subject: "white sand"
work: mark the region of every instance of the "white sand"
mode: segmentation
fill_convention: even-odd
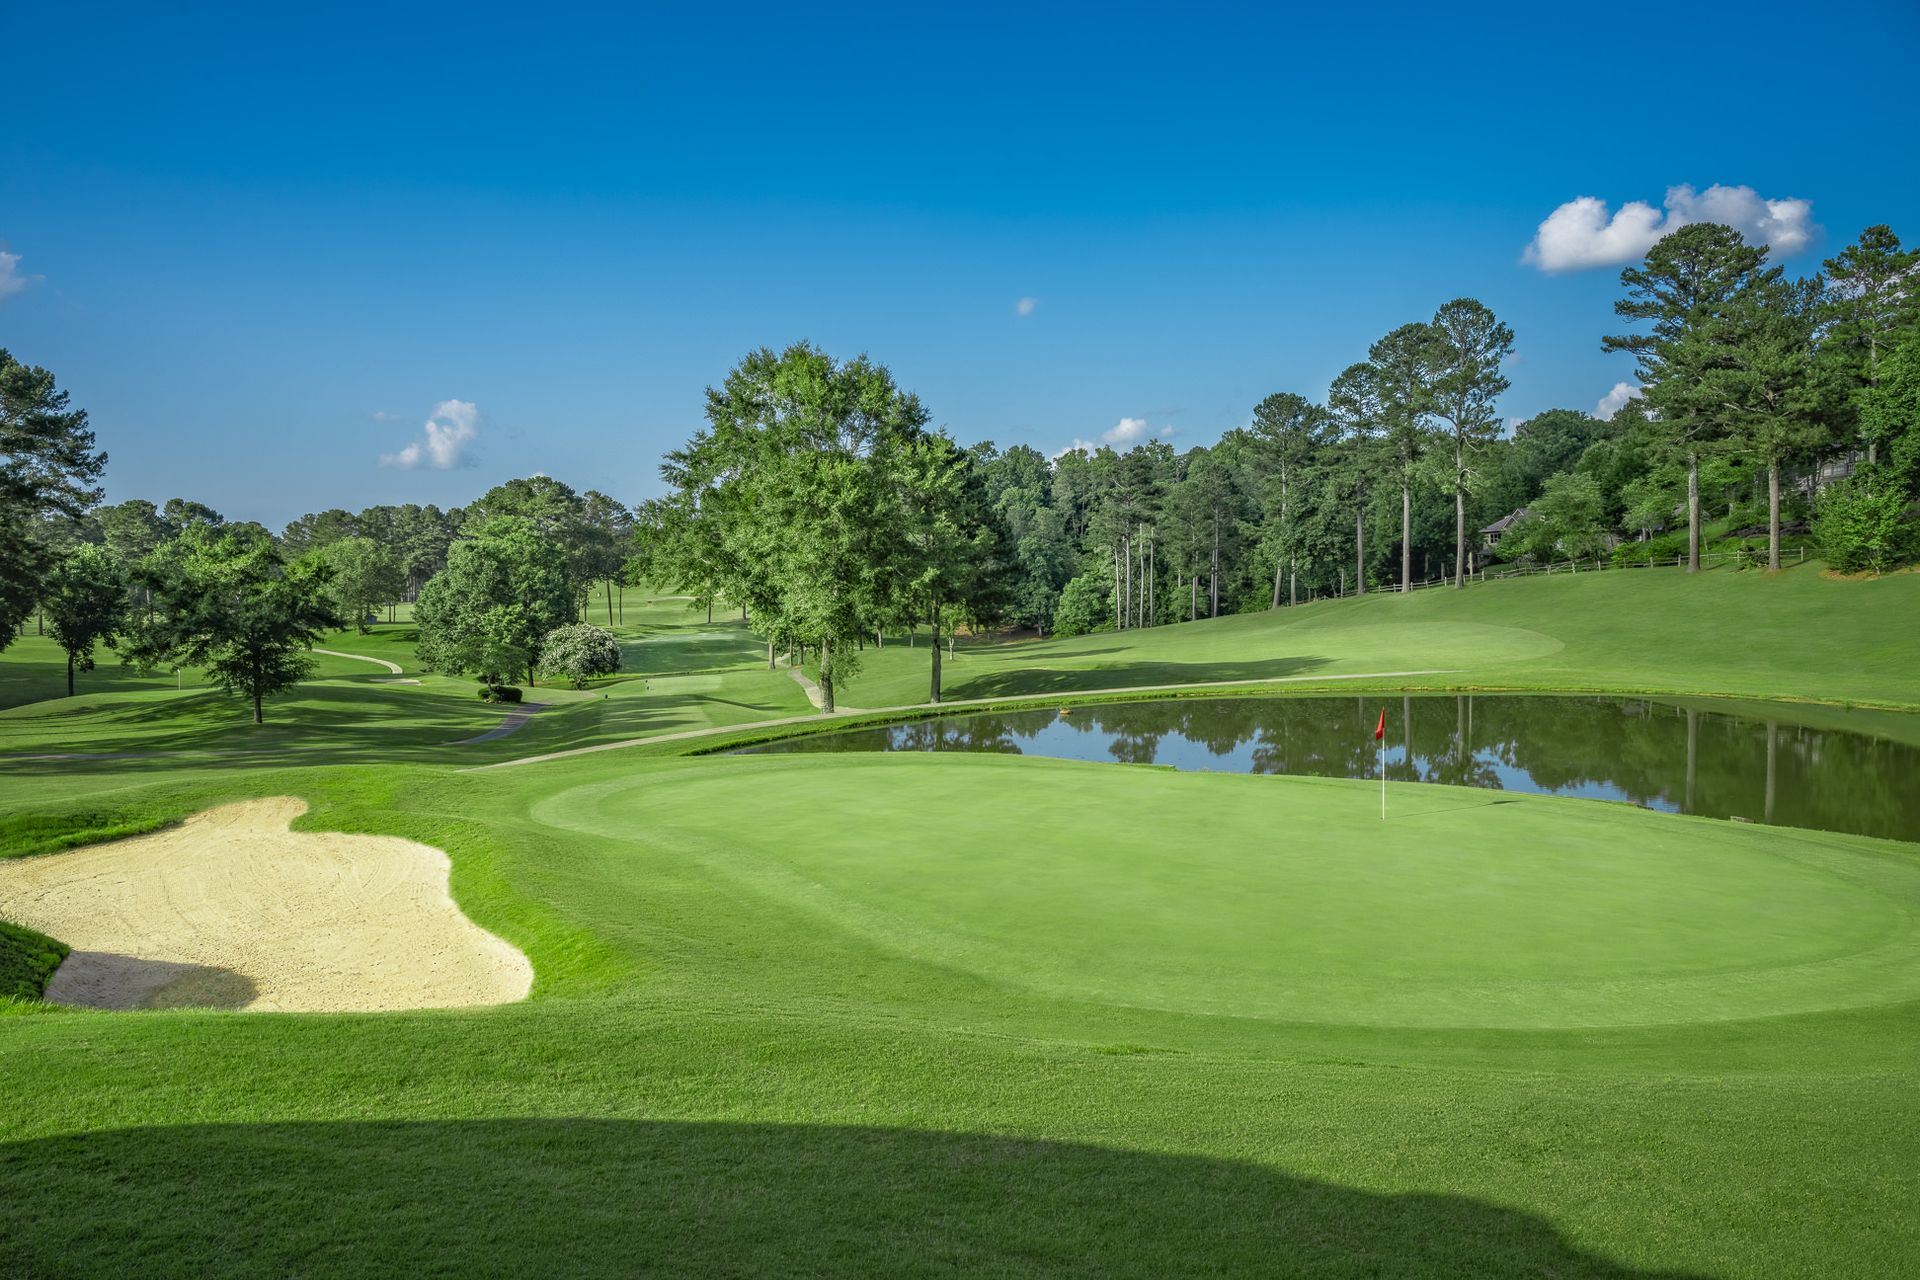
[[[281,797],[228,805],[201,813],[174,829],[58,854],[0,862],[0,915],[69,943],[74,952],[50,980],[47,1000],[116,1010],[189,1004],[279,1011],[367,1011],[499,1004],[526,997],[533,972],[523,953],[467,920],[449,896],[449,860],[438,849],[396,837],[291,832],[288,824],[308,807],[297,798]]]

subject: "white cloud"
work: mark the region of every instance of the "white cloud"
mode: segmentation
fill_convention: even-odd
[[[1027,317],[1033,315],[1039,304],[1039,299],[1031,296],[1023,296],[1016,302],[1015,307],[1016,314],[1021,317]]]
[[[446,471],[463,464],[467,448],[476,437],[478,412],[475,403],[451,399],[440,402],[424,425],[422,438],[410,443],[397,453],[381,455],[381,465],[403,469],[427,468]]]
[[[1066,446],[1051,455],[1055,460],[1067,453],[1077,451],[1093,455],[1103,446],[1110,446],[1122,452],[1152,436],[1167,438],[1174,435],[1174,427],[1165,424],[1156,432],[1150,431],[1148,420],[1144,418],[1122,417],[1115,426],[1103,432],[1098,442],[1076,437]]]
[[[1809,199],[1764,199],[1752,187],[1712,185],[1701,193],[1684,184],[1667,189],[1664,214],[1644,201],[1628,201],[1610,216],[1607,201],[1585,195],[1557,207],[1540,225],[1522,260],[1550,274],[1630,262],[1642,257],[1654,242],[1690,223],[1715,222],[1734,227],[1749,243],[1768,245],[1775,256],[1791,256],[1810,246],[1816,230]]]
[[[1630,401],[1643,396],[1643,388],[1638,385],[1623,381],[1615,384],[1612,389],[1597,402],[1592,416],[1604,420],[1609,419]]]
[[[0,249],[0,302],[11,296],[24,290],[33,278],[20,273],[18,267],[20,255]]]

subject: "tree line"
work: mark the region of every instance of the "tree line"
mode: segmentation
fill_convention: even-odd
[[[621,619],[617,584],[646,580],[740,612],[768,647],[814,661],[827,706],[870,644],[927,633],[931,699],[939,700],[942,650],[958,629],[1022,628],[1040,634],[1134,629],[1448,578],[1458,588],[1491,559],[1677,557],[1695,571],[1714,531],[1778,569],[1785,538],[1812,538],[1835,568],[1881,570],[1915,553],[1912,508],[1920,471],[1920,270],[1889,227],[1871,227],[1806,279],[1793,279],[1729,227],[1695,223],[1664,238],[1621,275],[1623,328],[1600,345],[1632,357],[1641,392],[1607,418],[1556,408],[1505,429],[1498,411],[1515,334],[1481,302],[1462,297],[1381,336],[1319,396],[1276,391],[1214,445],[1177,451],[1165,441],[1048,456],[1030,446],[958,445],[880,363],[839,360],[808,344],[751,353],[707,394],[705,425],[662,463],[668,493],[637,506],[540,475],[504,482],[462,509],[407,504],[305,514],[277,534],[186,499],[99,504],[106,454],[50,373],[0,354],[0,642],[36,618],[69,653],[69,685],[104,643],[138,665],[195,665],[255,703],[305,674],[305,651],[322,631],[413,600],[421,660],[435,670],[478,675],[488,688],[547,668],[583,680],[619,664],[612,636],[575,631],[603,593],[608,628]],[[1510,516],[1496,543],[1478,531]]]

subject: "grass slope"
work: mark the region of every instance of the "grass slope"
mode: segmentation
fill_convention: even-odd
[[[393,831],[452,851],[455,895],[478,921],[526,949],[538,972],[534,999],[498,1010],[339,1017],[41,1013],[0,1026],[0,1272],[211,1274],[753,1273],[1452,1276],[1898,1276],[1920,1245],[1910,1157],[1920,1139],[1911,948],[1918,868],[1910,846],[1657,816],[1608,805],[1404,787],[1384,827],[1368,785],[997,759],[873,757],[848,770],[814,757],[663,761],[616,753],[495,774],[349,767],[246,775],[245,788],[313,799],[304,827]],[[236,781],[224,775],[145,781],[183,811]]]
[[[945,666],[945,692],[950,699],[1068,692],[1108,687],[1293,678],[1304,682],[1365,673],[1441,669],[1440,674],[1360,682],[1398,688],[1584,689],[1786,697],[1920,707],[1920,573],[1867,581],[1836,581],[1809,564],[1772,576],[1716,570],[1696,577],[1666,569],[1544,576],[1476,584],[1462,592],[1436,588],[1403,596],[1384,593],[1219,619],[1043,642],[962,644]],[[860,654],[861,671],[842,685],[842,696],[851,706],[876,707],[922,702],[928,697],[928,656],[924,641],[912,651],[896,644]]]
[[[0,920],[0,1007],[11,1001],[39,1000],[47,983],[70,950],[65,944],[22,926]]]

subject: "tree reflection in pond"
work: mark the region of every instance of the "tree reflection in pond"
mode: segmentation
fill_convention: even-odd
[[[1186,770],[1372,778],[1380,767],[1372,729],[1383,706],[1387,709],[1385,764],[1390,779],[1624,801],[1656,809],[1920,841],[1920,747],[1871,733],[1795,721],[1792,707],[1733,710],[1654,698],[1533,695],[1430,695],[1404,698],[1326,697],[1181,699],[950,716],[880,727],[811,734],[750,748],[750,752],[839,751],[969,751],[1170,766]]]

